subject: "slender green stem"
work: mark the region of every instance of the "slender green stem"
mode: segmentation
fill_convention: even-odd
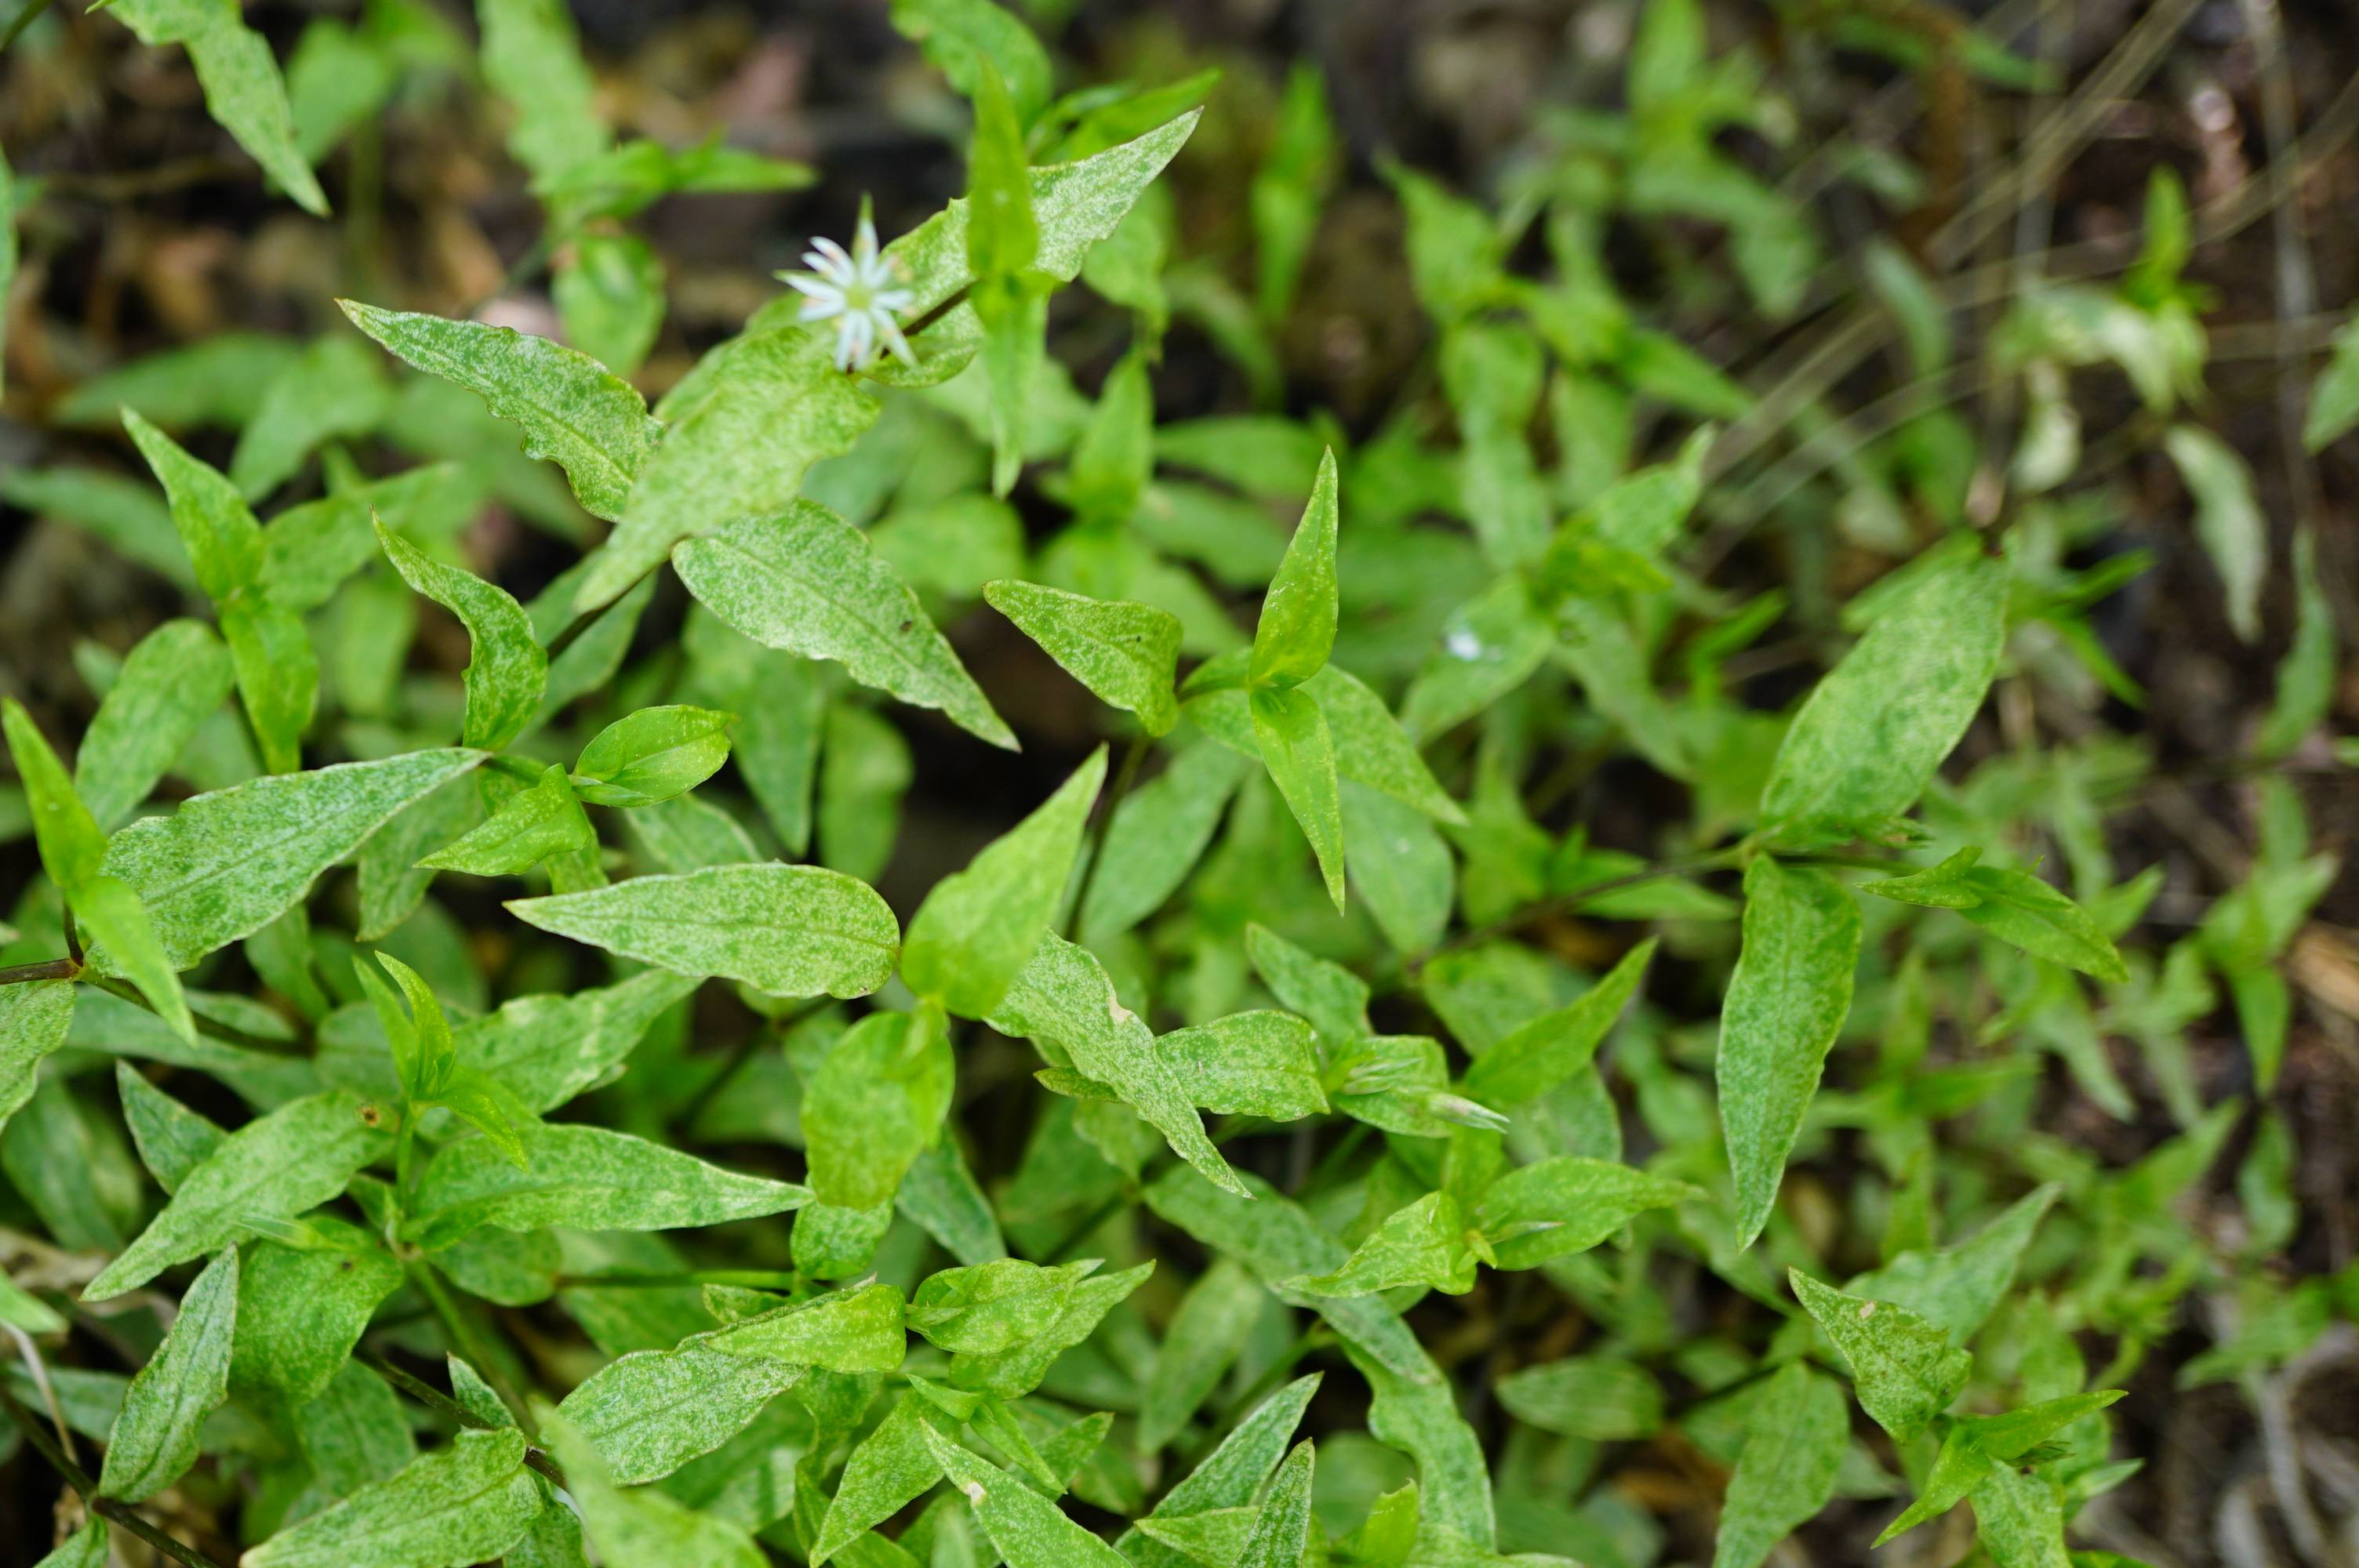
[[[223,1568],[214,1559],[163,1531],[120,1500],[97,1495],[97,1483],[60,1449],[55,1439],[17,1400],[4,1384],[0,1384],[0,1403],[24,1437],[83,1500],[92,1512],[140,1539],[157,1551],[189,1568]]]

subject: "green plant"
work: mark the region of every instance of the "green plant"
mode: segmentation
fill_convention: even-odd
[[[1810,209],[1725,151],[1730,126],[1775,131],[1781,104],[1750,54],[1711,55],[1693,0],[1648,0],[1621,112],[1562,114],[1495,211],[1391,164],[1431,368],[1355,437],[1325,412],[1158,418],[1155,371],[1175,320],[1193,324],[1262,395],[1341,161],[1316,72],[1286,83],[1234,267],[1189,257],[1166,186],[1213,83],[1055,92],[1047,49],[988,0],[894,0],[893,19],[973,105],[965,198],[879,247],[870,215],[648,403],[635,382],[666,327],[664,268],[630,222],[661,197],[807,184],[799,164],[613,136],[554,0],[480,0],[480,64],[545,220],[512,281],[544,269],[567,341],[359,298],[311,341],[227,335],[92,378],[49,411],[60,427],[120,424],[162,493],[73,465],[0,474],[0,498],[82,524],[204,606],[82,665],[100,698],[66,765],[25,705],[6,703],[12,833],[36,846],[0,969],[0,1161],[44,1265],[0,1300],[21,1356],[0,1400],[93,1516],[48,1562],[102,1564],[112,1530],[202,1564],[147,1505],[170,1486],[216,1505],[248,1568],[1007,1563],[1016,1568],[1654,1563],[1663,1530],[1601,1476],[1629,1444],[1674,1433],[1723,1484],[1712,1562],[1751,1568],[1837,1501],[1875,1500],[1886,1540],[1968,1504],[1981,1551],[2002,1568],[2128,1561],[2065,1545],[2075,1512],[2134,1474],[2105,1413],[2200,1290],[2244,1309],[2180,1378],[2257,1384],[2350,1309],[2354,1277],[2265,1269],[2296,1225],[2288,1125],[2270,1101],[2294,1012],[2283,960],[2333,876],[2286,768],[2331,715],[2339,654],[2311,530],[2292,550],[2297,617],[2269,711],[2228,769],[2253,781],[2260,827],[2250,866],[2177,925],[2149,920],[2164,875],[2121,859],[2107,814],[2169,780],[2131,735],[2039,730],[2049,706],[2140,697],[2095,622],[2147,557],[2073,562],[2107,523],[2071,373],[2119,371],[2136,395],[2135,437],[2182,473],[2234,634],[2261,639],[2272,541],[2243,458],[2200,420],[2207,348],[2184,196],[2155,181],[2141,258],[2118,282],[2042,282],[2014,297],[1978,367],[2022,395],[1993,445],[1940,400],[1864,434],[1817,394],[1748,390],[1603,262],[1614,224],[1724,232],[1738,281],[1675,279],[1745,319],[1801,312],[1825,263]],[[299,206],[326,211],[313,167],[405,88],[469,66],[459,31],[416,0],[311,24],[285,79],[226,0],[114,0],[141,39],[187,47],[216,116]],[[915,733],[963,780],[999,765],[1029,809],[892,905]],[[945,629],[995,613],[1096,699],[1090,741],[1018,734]],[[1952,375],[1951,297],[1893,245],[1863,259],[1864,319],[1901,336],[1920,383]],[[529,600],[471,569],[469,524],[495,500],[574,557]],[[1130,336],[1093,398],[1049,351],[1051,297],[1079,280]],[[2184,1044],[2219,982],[2250,1054],[2250,1098],[2199,1086]],[[2130,1124],[2128,1062],[2164,1128],[2122,1161],[2052,1130],[2051,1093]],[[2311,450],[2359,424],[2359,333],[2346,327],[2307,412]],[[2234,1150],[2241,1239],[2179,1224],[2173,1205]],[[1836,37],[1905,56],[1923,41],[1883,15],[1834,7]],[[1966,30],[1944,46],[1993,79],[2037,88],[2042,73]],[[1605,769],[1645,770],[1637,818],[1582,810]],[[1720,570],[1767,520],[1788,581]],[[0,236],[43,192],[0,171]],[[1799,665],[1813,677],[1770,704],[1751,678]],[[1874,565],[1838,588],[1827,541]],[[1731,476],[1791,420],[1777,463]]]

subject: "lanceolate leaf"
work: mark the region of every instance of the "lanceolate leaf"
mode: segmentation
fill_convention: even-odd
[[[1313,1524],[1311,1509],[1315,1458],[1312,1442],[1305,1440],[1295,1447],[1280,1465],[1263,1501],[1238,1561],[1239,1568],[1302,1568]]]
[[[203,719],[217,711],[232,688],[232,665],[218,637],[201,622],[182,619],[164,622],[132,649],[82,740],[75,761],[75,787],[102,827],[115,826],[170,771]]]
[[[962,1017],[984,1017],[995,1010],[1042,941],[1063,897],[1086,821],[1103,784],[1107,758],[1102,746],[1044,803],[1010,831],[980,851],[967,868],[938,882],[911,922],[903,954],[903,979],[913,990]]]
[[[1135,714],[1150,735],[1166,734],[1177,721],[1179,709],[1173,690],[1181,632],[1180,621],[1168,612],[1128,600],[1103,600],[1016,579],[1004,579],[984,584],[984,598],[1103,701]]]
[[[872,889],[854,879],[816,867],[758,864],[713,868],[683,875],[639,877],[587,892],[513,901],[506,907],[530,925],[683,974],[725,976],[782,996],[861,996],[875,990],[891,974],[899,951],[899,929],[891,911]]]
[[[1465,1093],[1487,1104],[1513,1106],[1542,1095],[1588,1065],[1637,987],[1656,947],[1651,938],[1634,948],[1578,1000],[1530,1021],[1483,1052],[1464,1076]]]
[[[1119,1001],[1101,963],[1086,950],[1049,933],[988,1022],[1001,1033],[1036,1040],[1045,1050],[1063,1053],[1082,1075],[1109,1086],[1161,1132],[1173,1149],[1217,1185],[1242,1195],[1245,1190],[1207,1137],[1180,1079],[1156,1053],[1152,1031]]]
[[[1838,1385],[1798,1361],[1777,1372],[1753,1406],[1745,1446],[1730,1480],[1714,1551],[1713,1568],[1756,1568],[1788,1532],[1818,1513],[1831,1498],[1849,1441],[1848,1414]]]
[[[102,870],[127,882],[147,908],[169,962],[182,968],[217,947],[255,933],[303,897],[316,876],[345,857],[405,806],[481,762],[482,752],[454,749],[413,752],[376,762],[339,764],[313,771],[259,779],[185,801],[169,815],[136,822],[114,835]]]
[[[521,605],[503,589],[459,568],[436,561],[377,521],[375,526],[380,546],[408,584],[457,615],[468,631],[474,654],[464,673],[466,697],[463,741],[469,746],[496,752],[521,734],[538,709],[547,678],[548,662]]]
[[[1337,913],[1345,906],[1343,825],[1335,757],[1326,719],[1315,700],[1299,689],[1257,688],[1249,696],[1254,731],[1263,762],[1310,843]]]
[[[917,706],[941,709],[962,727],[995,744],[1015,750],[1015,741],[906,583],[872,551],[864,535],[814,502],[798,502],[779,515],[746,519],[680,545],[674,554],[675,568],[692,593],[740,633],[765,645],[843,664],[854,678]]]
[[[474,392],[494,414],[520,428],[527,454],[556,462],[564,470],[582,505],[599,516],[617,519],[663,433],[637,392],[586,355],[508,328],[390,310],[347,300],[339,303],[359,329],[412,366]]]
[[[799,1381],[806,1368],[771,1358],[736,1356],[711,1348],[699,1336],[669,1351],[638,1351],[608,1364],[578,1385],[557,1408],[590,1442],[620,1482],[634,1484],[658,1479],[728,1441],[757,1415],[766,1402]]]
[[[1334,641],[1339,612],[1335,557],[1339,516],[1336,470],[1332,452],[1323,454],[1308,504],[1288,552],[1266,595],[1256,633],[1249,674],[1254,685],[1284,688],[1299,685],[1324,667]]]
[[[579,1229],[645,1230],[710,1225],[791,1210],[809,1201],[810,1191],[796,1184],[735,1173],[674,1150],[624,1133],[584,1124],[541,1124],[524,1131],[524,1165],[515,1164],[487,1139],[455,1141],[439,1152],[419,1177],[408,1232],[429,1247],[447,1246],[480,1225],[523,1232],[558,1224]]]
[[[296,145],[294,121],[285,82],[265,38],[245,24],[238,9],[201,0],[115,0],[108,10],[148,46],[180,44],[187,51],[204,92],[208,110],[298,204],[316,216],[326,217],[329,206],[312,171]]]
[[[1079,1525],[1013,1474],[985,1464],[979,1456],[923,1424],[919,1431],[940,1469],[970,1505],[980,1526],[1010,1568],[1129,1568],[1125,1560],[1093,1533]]]
[[[1840,1292],[1792,1269],[1788,1277],[1799,1299],[1836,1346],[1853,1373],[1855,1390],[1864,1410],[1898,1441],[1909,1441],[1947,1408],[1964,1384],[1973,1358],[1963,1350],[1951,1347],[1947,1334],[1903,1307]]]
[[[1862,929],[1859,912],[1850,892],[1822,871],[1787,867],[1763,854],[1746,872],[1742,947],[1723,1005],[1717,1069],[1720,1108],[1736,1186],[1738,1241],[1748,1246],[1767,1222],[1788,1155],[1819,1082],[1823,1064],[1850,1006]]]
[[[170,1201],[134,1242],[83,1289],[83,1300],[99,1302],[135,1288],[172,1265],[205,1254],[244,1235],[255,1223],[289,1217],[340,1194],[356,1171],[384,1151],[389,1140],[375,1125],[375,1108],[350,1091],[332,1091],[295,1101],[235,1130],[182,1181]]]
[[[189,1287],[170,1332],[131,1381],[111,1432],[100,1483],[101,1494],[131,1502],[144,1500],[179,1478],[197,1457],[201,1424],[226,1396],[228,1372],[238,1316],[238,1255],[234,1249],[222,1251]]]
[[[1943,566],[1875,619],[1864,637],[1818,685],[1798,712],[1778,753],[1760,806],[1764,821],[1777,827],[1781,841],[1800,847],[1879,832],[1889,819],[1907,810],[1972,721],[1994,676],[2004,639],[2008,574],[2005,563],[1977,556]]]

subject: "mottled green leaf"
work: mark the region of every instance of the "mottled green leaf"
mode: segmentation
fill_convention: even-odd
[[[575,786],[582,800],[603,806],[635,807],[668,800],[692,788],[718,770],[727,758],[732,715],[684,704],[641,708],[605,727],[584,746],[574,765]]]
[[[314,175],[296,144],[294,120],[284,79],[265,38],[244,22],[238,7],[206,0],[115,0],[107,9],[147,46],[179,45],[186,49],[203,91],[208,110],[292,200],[315,216],[325,217],[330,208]]]
[[[474,392],[495,415],[520,428],[525,453],[560,464],[582,506],[601,517],[619,518],[640,474],[648,467],[663,431],[637,392],[586,355],[511,328],[395,311],[342,299],[342,308],[359,329],[411,366]],[[627,579],[596,602],[603,603],[629,585]]]
[[[1855,1391],[1864,1410],[1899,1442],[1908,1442],[1947,1409],[1965,1382],[1973,1359],[1964,1350],[1951,1347],[1947,1333],[1904,1308],[1838,1292],[1792,1269],[1788,1277],[1801,1303],[1827,1334],[1853,1372]]]
[[[420,1173],[405,1232],[432,1249],[449,1245],[480,1225],[523,1232],[558,1224],[579,1229],[650,1230],[710,1225],[788,1211],[810,1200],[810,1190],[799,1185],[731,1172],[660,1144],[594,1125],[538,1124],[523,1131],[524,1164],[519,1168],[488,1140],[469,1139],[444,1146]]]
[[[1656,948],[1651,937],[1627,952],[1603,979],[1573,1002],[1529,1021],[1482,1052],[1464,1076],[1466,1094],[1493,1105],[1514,1106],[1539,1098],[1586,1066],[1636,991]]]
[[[1723,1506],[1712,1568],[1756,1568],[1792,1530],[1814,1517],[1832,1498],[1849,1442],[1849,1417],[1838,1385],[1799,1362],[1788,1364],[1773,1376],[1751,1408],[1744,1449],[1737,1459]]]
[[[377,521],[375,525],[380,546],[408,585],[456,614],[469,633],[473,653],[463,675],[466,696],[463,739],[467,746],[497,752],[523,732],[538,710],[547,682],[548,661],[522,606],[505,590],[457,567],[438,562]]]
[[[414,1568],[462,1568],[507,1552],[545,1504],[538,1481],[523,1465],[526,1442],[520,1431],[512,1428],[460,1431],[448,1446],[419,1456],[388,1479],[364,1487],[345,1499],[282,1530],[243,1554],[239,1568],[353,1568],[355,1563],[381,1562]]]
[[[1339,914],[1345,908],[1343,826],[1335,753],[1325,716],[1315,700],[1300,690],[1256,687],[1249,699],[1255,737],[1265,766],[1312,849],[1330,897]]]
[[[739,633],[766,646],[842,663],[854,678],[917,706],[940,709],[964,730],[1013,751],[1016,741],[898,573],[873,553],[864,535],[818,503],[802,500],[779,515],[745,519],[680,544],[673,553],[675,568],[693,594]]]
[[[1103,781],[1107,755],[1101,746],[1044,804],[976,855],[968,867],[940,881],[911,921],[903,950],[902,978],[911,989],[962,1017],[984,1017],[996,1010],[1017,975],[1033,957],[1059,909],[1088,817]]]
[[[1762,1232],[1775,1204],[1785,1163],[1819,1084],[1823,1064],[1849,1010],[1861,938],[1860,913],[1849,891],[1825,872],[1812,868],[1788,868],[1764,854],[1746,871],[1742,946],[1723,1005],[1716,1074],[1721,1116],[1737,1187],[1737,1240],[1746,1246]]]
[[[1788,729],[1761,800],[1761,815],[1784,842],[1799,846],[1880,833],[1887,821],[1907,810],[1971,723],[1995,675],[2005,634],[2008,569],[2003,562],[1976,556],[1942,565],[1878,615],[1863,637],[1811,691]]]
[[[1051,655],[1065,670],[1109,705],[1136,714],[1149,735],[1164,735],[1177,723],[1179,708],[1172,691],[1182,630],[1177,618],[1163,611],[1127,600],[1103,600],[1020,580],[1004,579],[984,584],[984,598]]]
[[[228,1372],[238,1318],[238,1254],[226,1249],[212,1260],[188,1290],[170,1330],[147,1361],[132,1379],[109,1436],[100,1483],[100,1494],[134,1503],[149,1498],[179,1478],[198,1457],[200,1429],[207,1416],[226,1398]]]
[[[724,976],[783,996],[861,996],[875,990],[891,975],[899,949],[899,929],[891,911],[872,889],[854,879],[816,867],[761,864],[714,868],[682,875],[645,876],[582,892],[512,901],[506,907],[530,925],[683,974]]]
[[[117,825],[174,765],[203,720],[218,710],[234,685],[231,663],[218,637],[200,621],[179,619],[164,622],[132,649],[83,735],[75,761],[75,787],[102,827]]]
[[[1050,933],[1043,936],[1036,953],[987,1022],[1003,1033],[1034,1040],[1047,1050],[1064,1053],[1076,1071],[1111,1087],[1160,1131],[1173,1149],[1220,1187],[1243,1195],[1235,1175],[1206,1136],[1180,1077],[1157,1052],[1151,1029],[1120,1001],[1101,963],[1090,952]]]
[[[302,898],[317,875],[344,858],[401,809],[482,761],[480,752],[451,749],[413,752],[376,762],[345,763],[304,773],[264,778],[189,799],[167,816],[137,821],[113,835],[103,870],[130,884],[147,909],[168,959],[178,967],[261,929]]]
[[[359,1169],[383,1152],[388,1141],[372,1122],[374,1108],[350,1091],[332,1091],[298,1099],[237,1130],[188,1175],[146,1230],[84,1289],[83,1300],[100,1302],[135,1288],[172,1265],[216,1250],[258,1223],[285,1219],[337,1195]]]

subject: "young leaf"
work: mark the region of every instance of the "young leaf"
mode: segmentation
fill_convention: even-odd
[[[974,280],[970,295],[984,330],[983,351],[992,394],[993,490],[1004,497],[1022,467],[1027,398],[1044,350],[1047,280],[1033,270],[1040,239],[1027,173],[1027,159],[1023,126],[998,68],[986,54],[976,59],[972,74],[975,117],[969,152],[969,222],[966,242],[968,265]]]
[[[302,899],[316,876],[345,857],[401,809],[482,761],[482,752],[453,749],[412,752],[377,762],[346,763],[299,773],[263,778],[186,800],[169,815],[137,821],[113,836],[103,870],[128,883],[145,903],[168,958],[177,968],[262,928]]]
[[[1256,1406],[1211,1454],[1166,1494],[1147,1517],[1158,1519],[1186,1518],[1250,1504],[1286,1452],[1288,1441],[1322,1379],[1315,1373],[1288,1384]],[[1118,1542],[1121,1552],[1142,1568],[1181,1568],[1190,1559],[1143,1536],[1135,1526]]]
[[[891,911],[873,889],[853,878],[816,867],[759,864],[712,868],[685,875],[646,876],[581,892],[511,901],[505,907],[532,925],[682,974],[734,978],[779,996],[862,996],[875,990],[889,978],[899,952],[899,927]]]
[[[582,505],[602,518],[619,519],[640,472],[647,467],[663,432],[636,391],[586,355],[513,329],[396,311],[341,299],[340,306],[359,329],[411,366],[474,392],[493,414],[520,428],[526,455],[559,463]]]
[[[862,533],[816,503],[798,501],[782,515],[749,519],[680,544],[673,553],[674,568],[693,594],[736,631],[764,645],[842,664],[854,678],[917,706],[940,709],[962,728],[994,744],[1015,751],[1016,742],[906,584],[872,549]]]
[[[198,0],[117,0],[107,9],[149,47],[177,44],[185,49],[201,85],[209,112],[297,203],[316,217],[327,217],[330,209],[317,179],[296,144],[294,120],[284,79],[265,38],[245,23],[239,10]]]
[[[1335,757],[1326,719],[1317,703],[1303,691],[1257,687],[1249,696],[1254,733],[1264,764],[1314,851],[1327,891],[1339,915],[1345,907],[1343,827]]]
[[[1944,564],[1887,609],[1804,701],[1786,736],[1761,798],[1761,815],[1784,845],[1799,848],[1880,832],[1887,821],[1908,808],[1978,711],[1996,668],[2005,635],[2008,571],[2005,563],[1977,556]]]
[[[1723,1503],[1712,1568],[1756,1568],[1792,1530],[1814,1517],[1832,1498],[1849,1444],[1849,1418],[1839,1386],[1803,1363],[1794,1361],[1773,1376],[1752,1406],[1745,1445],[1737,1460]]]
[[[109,1435],[99,1493],[131,1503],[146,1499],[178,1479],[198,1457],[200,1430],[206,1417],[226,1398],[228,1371],[238,1317],[238,1253],[232,1248],[219,1253],[190,1286],[170,1330],[144,1367],[132,1378]]]
[[[1150,736],[1166,734],[1177,721],[1179,710],[1173,692],[1181,633],[1180,622],[1166,611],[1128,600],[1103,600],[1013,579],[984,583],[984,598],[1052,656],[1059,665],[1108,705],[1134,713]]]
[[[115,825],[149,795],[156,784],[173,767],[204,719],[218,710],[234,686],[231,660],[212,629],[199,621],[181,619],[165,622],[131,650],[82,737],[75,762],[75,788],[102,828]]]
[[[1281,1464],[1258,1510],[1237,1563],[1239,1568],[1302,1568],[1310,1544],[1315,1455],[1313,1443],[1307,1438],[1296,1445]]]
[[[1832,1340],[1853,1371],[1855,1391],[1864,1410],[1899,1442],[1908,1442],[1947,1409],[1965,1382],[1973,1358],[1963,1350],[1951,1347],[1947,1334],[1905,1308],[1840,1292],[1792,1269],[1788,1279],[1801,1303]]]
[[[1040,946],[986,1022],[1003,1033],[1034,1040],[1068,1055],[1075,1070],[1111,1087],[1162,1133],[1171,1148],[1219,1187],[1243,1195],[1245,1190],[1205,1134],[1180,1078],[1156,1052],[1153,1034],[1145,1022],[1123,1005],[1096,957],[1049,932]]]
[[[356,1094],[339,1089],[298,1099],[237,1130],[189,1174],[146,1230],[84,1288],[82,1300],[98,1303],[137,1287],[172,1265],[216,1250],[260,1223],[289,1217],[341,1194],[356,1171],[383,1152],[388,1141],[370,1121],[375,1111]]]
[[[260,527],[243,497],[223,475],[189,453],[132,407],[122,409],[122,422],[166,492],[172,521],[179,535],[199,586],[217,603],[256,582],[263,567],[264,546]]]
[[[549,1444],[567,1475],[568,1487],[582,1517],[584,1535],[602,1563],[645,1568],[766,1568],[768,1559],[743,1528],[718,1514],[695,1511],[653,1487],[626,1488],[617,1486],[597,1447],[571,1422],[552,1410],[542,1423]]]
[[[1254,687],[1282,689],[1299,685],[1324,668],[1333,644],[1339,613],[1335,558],[1339,514],[1336,468],[1332,450],[1323,453],[1311,493],[1287,554],[1266,593],[1256,632],[1249,674]]]
[[[2071,900],[2028,871],[1977,865],[1980,850],[1967,848],[1933,867],[1904,877],[1863,883],[1860,891],[1904,903],[1951,909],[2000,939],[2039,957],[2118,984],[2129,977],[2116,948],[2097,923]]]
[[[554,1225],[581,1229],[650,1230],[712,1225],[792,1210],[810,1200],[809,1188],[736,1173],[657,1143],[589,1124],[538,1124],[523,1132],[524,1163],[517,1167],[489,1140],[465,1140],[443,1146],[418,1178],[413,1209],[404,1231],[429,1249],[445,1248],[481,1225],[525,1232]]]
[[[1625,954],[1607,974],[1575,1001],[1530,1021],[1481,1053],[1464,1076],[1463,1087],[1467,1095],[1492,1106],[1516,1106],[1541,1097],[1587,1065],[1636,989],[1656,948],[1656,940],[1650,937]]]
[[[992,1014],[1042,941],[1060,904],[1088,816],[1103,781],[1106,752],[1101,746],[1052,795],[1024,820],[978,853],[967,868],[938,882],[910,923],[902,956],[902,978],[912,990],[962,1017],[978,1018]]]
[[[1850,1007],[1861,938],[1860,912],[1849,891],[1821,870],[1786,867],[1766,854],[1756,859],[1745,878],[1745,904],[1740,955],[1723,1004],[1716,1072],[1720,1108],[1737,1195],[1736,1236],[1745,1247],[1760,1235],[1775,1205],[1785,1163],[1819,1083],[1823,1064]]]
[[[551,858],[593,848],[599,842],[563,765],[549,764],[537,784],[506,798],[491,816],[451,842],[415,862],[422,869],[454,871],[480,876],[518,875]]]
[[[548,659],[521,605],[505,590],[457,567],[437,562],[373,517],[379,545],[410,588],[451,611],[467,627],[474,654],[463,673],[466,700],[462,741],[470,747],[496,752],[522,734],[537,712],[547,683]]]
[[[602,730],[581,752],[574,767],[575,788],[585,802],[613,807],[635,807],[668,800],[697,786],[727,760],[732,715],[695,707],[676,705],[638,709]]]

